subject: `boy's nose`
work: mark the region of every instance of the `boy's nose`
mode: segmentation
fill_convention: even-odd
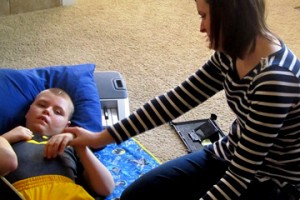
[[[49,115],[50,113],[49,108],[47,108],[43,110],[43,114]]]

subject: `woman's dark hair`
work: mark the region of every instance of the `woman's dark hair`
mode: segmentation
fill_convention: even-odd
[[[218,49],[220,46],[224,51],[224,52],[235,58],[243,58],[246,53],[255,49],[255,41],[257,35],[263,35],[266,37],[270,37],[270,31],[267,26],[265,20],[265,0],[206,0],[210,7],[211,26],[210,35],[211,47],[214,49]]]

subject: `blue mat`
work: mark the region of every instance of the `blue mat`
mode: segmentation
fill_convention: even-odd
[[[119,145],[113,144],[107,146],[103,149],[94,153],[101,161],[111,172],[115,181],[116,186],[114,192],[104,200],[113,200],[120,197],[123,190],[135,180],[142,175],[160,164],[159,160],[157,159],[148,151],[136,140],[132,138],[124,142]]]

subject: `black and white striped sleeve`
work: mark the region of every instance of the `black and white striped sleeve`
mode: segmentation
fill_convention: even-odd
[[[168,122],[176,118],[190,110],[206,100],[218,92],[223,89],[222,81],[224,78],[219,68],[211,62],[208,62],[178,86],[163,94],[152,99],[136,110],[128,117],[108,128],[108,130],[117,143],[120,143],[135,135],[139,134]]]

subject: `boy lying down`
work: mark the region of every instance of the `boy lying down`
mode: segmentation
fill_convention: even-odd
[[[37,95],[26,114],[26,127],[19,126],[1,135],[1,140],[6,139],[15,152],[17,156],[16,160],[0,155],[1,162],[1,166],[16,166],[16,169],[4,176],[19,192],[24,199],[61,199],[62,197],[66,200],[71,199],[94,199],[79,183],[87,185],[90,190],[97,195],[104,196],[111,194],[114,188],[114,182],[112,176],[108,170],[95,156],[86,146],[77,146],[62,148],[59,154],[47,156],[52,147],[55,148],[68,144],[74,137],[72,133],[61,133],[70,124],[70,120],[74,111],[74,105],[69,95],[64,91],[58,88],[51,88],[43,91]],[[17,166],[12,164],[17,162]]]

